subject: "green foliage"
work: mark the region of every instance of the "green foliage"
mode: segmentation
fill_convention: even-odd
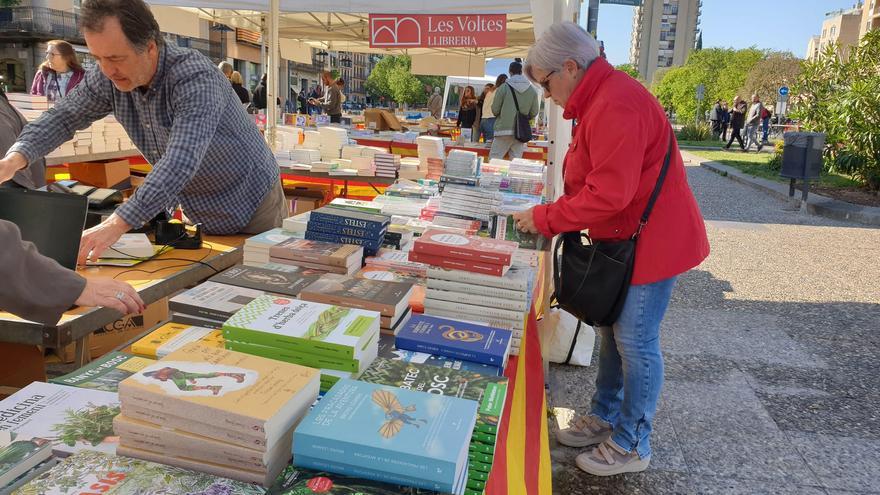
[[[19,5],[20,4],[20,0],[0,0],[0,8],[5,7],[14,7]]]
[[[90,403],[87,407],[78,410],[66,409],[66,419],[64,423],[58,424],[52,428],[58,433],[58,440],[65,444],[72,447],[80,440],[96,446],[103,442],[108,437],[114,435],[113,426],[113,418],[121,412],[119,406],[95,405]]]
[[[713,138],[711,128],[708,124],[697,124],[691,123],[682,127],[682,129],[676,133],[677,139],[681,141],[707,141]]]
[[[748,100],[752,94],[758,94],[764,104],[771,105],[776,101],[779,87],[790,86],[795,83],[802,70],[802,60],[787,52],[775,52],[769,54],[764,59],[757,62],[748,73],[742,88],[738,91],[739,95]]]
[[[781,171],[782,165],[782,159],[784,147],[784,140],[780,140],[775,142],[774,147],[774,153],[772,157],[767,164],[770,169],[776,172]]]
[[[423,104],[427,102],[428,94],[425,89],[428,84],[433,88],[437,86],[443,88],[445,84],[445,77],[435,76],[416,76],[411,73],[411,59],[407,55],[383,57],[372,70],[365,84],[366,91],[375,99],[383,96],[387,100],[410,104]]]
[[[622,71],[626,73],[637,80],[641,79],[639,72],[633,64],[623,64],[615,66],[615,69]]]
[[[851,49],[845,60],[835,45],[828,46],[817,59],[804,62],[802,72],[793,89],[796,99],[796,110],[792,116],[799,119],[805,130],[826,133],[825,164],[830,171],[849,174],[871,190],[880,191],[880,31],[873,31],[866,34],[859,45]]]

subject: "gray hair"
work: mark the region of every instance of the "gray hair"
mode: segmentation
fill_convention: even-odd
[[[538,82],[532,75],[532,69],[537,68],[547,71],[559,70],[563,66],[565,61],[570,59],[576,62],[579,68],[585,68],[594,60],[599,57],[600,50],[598,42],[582,28],[574,23],[566,21],[553,24],[533,45],[528,54],[524,74],[533,82]]]
[[[233,73],[234,70],[232,64],[226,61],[221,61],[218,65],[219,70],[223,73],[228,75]]]

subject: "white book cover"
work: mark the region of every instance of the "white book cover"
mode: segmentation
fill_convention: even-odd
[[[0,402],[0,431],[10,431],[15,433],[17,439],[39,439],[51,441],[55,454],[66,455],[83,450],[95,450],[114,454],[119,438],[113,433],[112,420],[119,412],[119,399],[116,393],[41,382],[34,382]]]
[[[263,295],[263,291],[239,287],[215,282],[207,281],[170,299],[169,306],[171,310],[196,316],[212,318],[220,318],[224,320],[253,300]]]
[[[427,277],[430,279],[434,278],[438,279],[499,288],[512,290],[523,291],[529,290],[532,284],[533,271],[525,267],[521,267],[514,265],[501,277],[459,270],[451,270],[438,267],[428,266],[427,271]]]
[[[122,235],[118,241],[102,253],[100,257],[105,258],[123,259],[138,258],[149,258],[155,254],[154,248],[146,234],[142,233],[127,233]]]

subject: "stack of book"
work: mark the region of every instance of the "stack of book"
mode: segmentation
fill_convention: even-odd
[[[327,271],[295,266],[291,265],[292,270],[286,271],[278,271],[260,267],[240,266],[234,266],[210,278],[210,281],[257,290],[267,293],[296,297],[302,289],[314,282]]]
[[[514,263],[503,277],[432,267],[427,268],[427,286],[425,304],[425,314],[473,322],[497,328],[507,329],[512,332],[511,354],[519,355],[526,318],[532,302],[534,270],[530,267]],[[466,300],[467,305],[456,301]]]
[[[491,377],[503,376],[503,370],[499,367],[441,355],[408,350],[398,349],[395,345],[395,336],[387,335],[381,335],[379,341],[378,357],[386,359],[403,361],[409,363],[421,364],[445,368],[475,374],[487,375]]]
[[[300,292],[299,296],[302,300],[379,312],[381,316],[380,325],[383,333],[395,333],[410,318],[411,314],[409,303],[413,290],[413,284],[406,282],[395,282],[331,274],[326,274]]]
[[[419,132],[413,131],[402,131],[393,133],[392,138],[392,142],[407,143],[416,143],[416,142],[420,135]]]
[[[499,367],[503,370],[506,367],[512,341],[512,334],[509,330],[463,322],[459,320],[428,315],[416,315],[403,326],[395,337],[395,347],[399,349],[432,354]]]
[[[306,130],[308,131],[304,131],[304,140],[301,146],[304,148],[315,149],[320,151],[321,140],[320,133],[317,131]]]
[[[438,157],[436,158],[433,157],[425,159],[425,164],[427,168],[426,179],[439,180],[443,174],[444,166],[444,159]]]
[[[375,171],[375,175],[378,177],[384,177],[397,178],[400,167],[400,155],[385,153],[377,153],[374,157]]]
[[[302,238],[302,234],[297,235],[295,232],[288,231],[278,228],[276,228],[249,238],[245,240],[243,252],[243,264],[251,266],[263,265],[270,262],[270,248],[289,239]]]
[[[481,221],[485,226],[489,226],[495,210],[502,204],[501,194],[496,191],[475,187],[471,187],[454,184],[446,184],[441,195],[440,204],[437,214],[456,218],[473,219]]]
[[[92,361],[87,365],[68,374],[48,379],[50,383],[116,393],[120,382],[140,370],[155,363],[156,359],[114,351],[107,353]],[[2,467],[0,467],[0,473],[2,473]],[[0,483],[0,489],[4,486]],[[222,342],[219,348],[223,347]],[[1,454],[0,459],[4,459]]]
[[[325,206],[311,212],[305,236],[307,240],[357,245],[362,246],[365,254],[374,255],[382,245],[390,220],[389,216],[350,209],[331,206]]]
[[[218,348],[225,348],[225,343],[220,329],[213,329],[183,324],[170,322],[162,325],[131,345],[131,352],[136,355],[152,359],[160,359],[186,345],[193,342],[197,342],[204,346]]]
[[[380,319],[380,315],[375,312],[351,308],[277,297],[266,296],[255,300],[239,312],[224,325],[223,330],[227,348],[241,352],[315,368],[321,370],[321,390],[326,391],[340,378],[355,378],[367,368],[377,356]]]
[[[427,204],[429,200],[417,197],[393,196],[382,195],[374,198],[373,202],[382,205],[382,214],[389,215],[404,216],[414,218],[418,217]]]
[[[512,258],[518,247],[515,242],[484,238],[475,236],[465,236],[432,229],[425,232],[413,242],[413,248],[408,255],[410,260],[445,268],[461,270],[491,275],[500,277],[506,273],[512,262]]]
[[[51,105],[47,97],[46,96],[34,95],[23,93],[6,93],[6,96],[10,104],[20,111],[37,111],[41,113],[49,109]]]
[[[311,148],[299,148],[299,147],[289,151],[290,159],[296,163],[308,165],[321,159],[321,154],[320,150]]]
[[[416,141],[419,159],[421,163],[421,169],[428,170],[430,167],[428,160],[433,159],[442,161],[445,156],[445,148],[443,138],[425,135],[417,137]]]
[[[175,296],[169,300],[169,308],[172,322],[214,329],[221,328],[223,323],[250,301],[264,294],[263,291],[223,284],[211,281],[207,281],[199,285]]]
[[[412,284],[412,291],[409,301],[410,308],[413,312],[420,313],[424,312],[424,304],[426,292],[426,280],[425,276],[416,274],[406,270],[401,270],[391,267],[383,267],[372,265],[367,265],[355,274],[355,277],[365,279]]]
[[[470,461],[468,467],[468,489],[481,492],[484,488],[494,460],[498,427],[503,415],[508,383],[508,378],[445,368],[439,368],[431,365],[378,358],[360,377],[360,381],[398,387],[402,389],[426,392],[439,395],[456,397],[474,401],[478,404],[478,414],[472,435],[469,450]]]
[[[340,380],[318,403],[296,429],[293,444],[294,465],[302,467],[455,494],[465,493],[469,448],[479,406],[475,401],[353,380]]]
[[[292,430],[303,418],[319,393],[319,372],[311,368],[222,349],[214,349],[190,343],[119,383],[119,397],[122,413],[113,419],[113,429],[119,437],[118,454],[252,483],[269,487],[290,460]]]
[[[385,196],[396,197],[402,197],[424,199],[426,200],[435,196],[440,192],[436,182],[427,180],[420,180],[416,181],[406,180],[400,180],[386,188],[385,192]]]
[[[451,228],[458,229],[467,235],[476,235],[481,228],[482,222],[478,220],[469,220],[446,216],[440,215],[436,215],[432,220],[432,226],[442,228]]]
[[[282,230],[292,233],[302,233],[303,235],[306,230],[308,220],[310,216],[310,211],[307,211],[284,219],[282,223]]]
[[[392,269],[396,271],[404,272],[413,274],[423,278],[427,276],[428,265],[424,263],[410,261],[408,253],[394,249],[382,248],[376,254],[365,259],[365,264],[369,267],[373,267],[385,269]]]
[[[400,164],[399,177],[405,179],[413,180],[424,179],[426,175],[427,168],[422,167],[418,159],[410,157],[401,158]]]
[[[374,159],[371,157],[361,156],[351,158],[351,168],[357,170],[357,176],[374,176],[375,172]]]
[[[289,239],[270,248],[270,260],[274,263],[297,266],[299,267],[341,274],[350,274],[355,272],[361,267],[363,258],[363,248],[355,245],[302,239]]]
[[[324,173],[329,173],[339,168],[339,163],[336,161],[324,160],[320,161],[312,162],[310,170],[313,172]]]
[[[348,144],[348,133],[344,128],[332,126],[318,127],[319,137],[319,148],[321,152],[322,160],[328,160],[339,159],[341,155],[341,150],[344,145]]]
[[[449,153],[445,161],[444,175],[455,177],[468,178],[478,177],[480,173],[481,158],[476,152],[466,151],[465,150],[453,149]]]
[[[367,201],[343,198],[335,198],[331,201],[330,206],[358,211],[362,211],[368,213],[378,214],[382,213],[383,204],[372,201]]]
[[[413,239],[413,231],[401,225],[389,225],[388,229],[385,234],[384,240],[382,246],[384,247],[388,247],[399,250],[405,249]]]

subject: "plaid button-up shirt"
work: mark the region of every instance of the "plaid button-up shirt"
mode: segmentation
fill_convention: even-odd
[[[10,150],[22,153],[29,162],[38,159],[73,137],[75,131],[87,128],[91,123],[113,113],[143,155],[154,166],[144,183],[128,201],[117,209],[117,215],[134,227],[139,227],[159,213],[181,204],[189,220],[204,223],[206,232],[216,234],[235,234],[248,223],[259,205],[279,178],[278,165],[253,120],[247,115],[231,85],[210,60],[197,52],[165,44],[160,47],[157,71],[148,88],[121,93],[96,67],[88,71],[84,81],[42,116],[25,128],[17,142]]]

